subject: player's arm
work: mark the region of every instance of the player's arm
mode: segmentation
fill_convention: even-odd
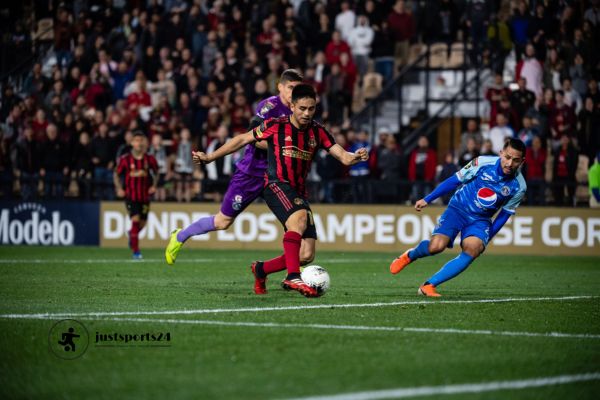
[[[114,171],[113,174],[113,181],[115,186],[117,197],[121,198],[125,196],[125,192],[123,188],[123,181],[121,172],[123,172],[123,169],[120,164]]]
[[[368,160],[369,156],[368,152],[366,148],[360,148],[354,153],[344,150],[343,147],[338,144],[335,144],[328,149],[328,150],[331,155],[343,164],[347,166],[353,165],[359,162]]]
[[[260,126],[264,119],[257,115],[254,115],[250,121],[250,125],[249,130],[251,130],[255,128]],[[255,147],[264,150],[268,150],[268,145],[266,142],[262,141],[256,141],[254,144]]]
[[[207,154],[203,152],[192,152],[193,156],[193,161],[198,164],[204,163],[208,163],[212,162],[229,154],[233,153],[248,144],[255,142],[256,140],[254,136],[254,130],[237,136],[228,141],[220,147],[215,151],[211,153]]]
[[[150,172],[152,179],[152,183],[148,191],[150,195],[154,194],[156,191],[158,184],[159,179],[158,166],[156,159],[153,158],[151,162],[150,168]]]
[[[415,204],[415,210],[420,211],[424,208],[430,203],[438,198],[451,192],[457,188],[462,184],[456,175],[452,175],[452,176],[443,181],[429,194],[422,199],[418,200]]]
[[[508,220],[508,219],[514,214],[509,212],[504,209],[502,209],[493,222],[491,229],[490,236],[490,240],[498,233]]]

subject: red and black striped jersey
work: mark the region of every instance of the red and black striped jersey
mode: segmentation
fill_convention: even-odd
[[[267,183],[278,182],[288,183],[297,190],[298,194],[306,198],[306,179],[316,152],[320,147],[328,151],[335,143],[334,137],[321,125],[313,120],[305,129],[298,129],[290,121],[290,116],[278,118],[265,120],[257,127],[252,130],[254,137],[257,141],[268,140],[268,154]]]
[[[134,157],[130,152],[122,156],[119,160],[116,171],[118,175],[124,179],[124,186],[126,194],[126,198],[131,201],[147,203],[151,200],[148,191],[153,182],[153,176],[158,172],[158,165],[154,156],[145,153],[142,158],[138,159]]]

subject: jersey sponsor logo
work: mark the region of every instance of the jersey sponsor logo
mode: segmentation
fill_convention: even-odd
[[[477,201],[481,207],[487,208],[492,206],[496,203],[497,199],[497,195],[492,189],[485,187],[478,189],[477,196]]]
[[[493,177],[488,174],[484,172],[482,175],[482,180],[487,181],[493,181],[494,179]]]
[[[313,153],[303,150],[302,150],[295,146],[284,146],[282,149],[282,154],[287,157],[298,158],[298,159],[307,160],[312,160],[313,155],[311,154]]]
[[[285,137],[285,141],[292,141],[292,137],[288,135],[288,136]]]
[[[146,177],[149,175],[147,171],[145,170],[133,170],[129,172],[130,177],[137,178]]]

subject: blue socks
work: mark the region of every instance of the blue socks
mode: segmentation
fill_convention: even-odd
[[[463,272],[472,262],[474,258],[467,254],[468,253],[461,252],[457,257],[449,261],[435,274],[430,278],[427,282],[435,286],[437,286],[453,278]]]
[[[428,249],[428,248],[430,241],[428,240],[422,240],[417,247],[410,251],[409,250],[408,257],[409,257],[411,261],[415,261],[417,259],[429,256],[431,255]]]

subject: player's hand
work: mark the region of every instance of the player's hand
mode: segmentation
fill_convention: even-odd
[[[367,161],[369,158],[369,154],[366,148],[360,148],[353,154],[355,154],[355,158],[361,161]]]
[[[428,203],[423,199],[420,199],[415,203],[415,207],[416,211],[420,212],[420,211],[426,207],[427,207]]]
[[[213,161],[206,153],[202,152],[192,152],[193,158],[193,162],[197,164],[205,164],[209,163]]]
[[[116,192],[117,197],[122,198],[125,196],[125,192],[122,188],[118,188]]]
[[[156,191],[156,187],[154,186],[150,186],[148,190],[148,194],[151,195],[153,195]]]

